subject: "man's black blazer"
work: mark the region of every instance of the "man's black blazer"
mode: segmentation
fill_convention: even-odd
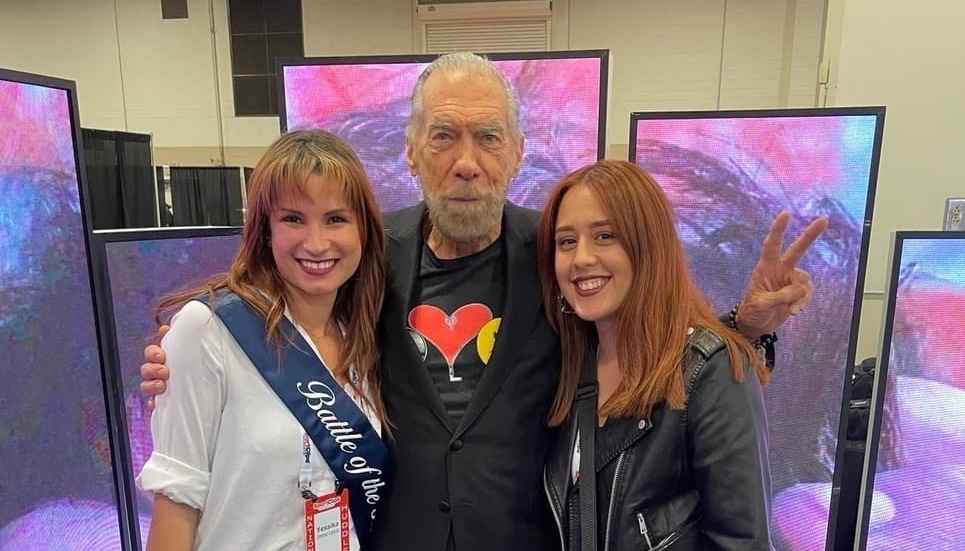
[[[545,424],[559,378],[559,342],[545,320],[537,274],[535,232],[539,213],[507,203],[504,212],[501,238],[505,245],[507,287],[502,319],[491,358],[459,426],[450,426],[449,417],[407,329],[407,315],[416,286],[424,240],[422,233],[425,204],[386,215],[389,280],[379,330],[383,392],[394,437],[389,442],[395,461],[395,475],[376,522],[374,548],[380,551],[446,551],[450,533],[458,551],[558,550],[560,546],[542,487],[542,471],[551,435]]]

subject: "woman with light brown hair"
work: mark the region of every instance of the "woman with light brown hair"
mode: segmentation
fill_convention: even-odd
[[[692,281],[681,242],[676,233],[671,206],[657,183],[639,167],[623,161],[601,161],[566,176],[551,192],[539,229],[538,248],[546,314],[562,341],[562,373],[549,424],[561,427],[560,437],[548,460],[544,480],[565,549],[586,551],[595,545],[610,550],[768,550],[769,488],[765,414],[761,388],[769,374],[750,344],[716,318]]]
[[[385,279],[382,220],[371,187],[358,158],[342,140],[323,131],[297,131],[282,135],[266,150],[248,182],[248,201],[242,243],[228,272],[215,277],[202,287],[169,298],[160,304],[162,313],[179,309],[162,343],[171,372],[167,393],[159,396],[152,419],[153,453],[138,478],[139,486],[156,497],[147,550],[361,548],[367,539],[391,462],[380,436],[387,422],[380,394],[375,325],[381,306]]]

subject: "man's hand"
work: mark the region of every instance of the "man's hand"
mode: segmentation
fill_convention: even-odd
[[[152,344],[145,347],[144,356],[145,363],[140,368],[142,380],[140,387],[141,392],[148,397],[148,411],[154,411],[154,397],[166,391],[166,382],[170,375],[168,368],[165,364],[166,356],[163,349],[159,345]],[[163,337],[169,330],[170,326],[164,325],[159,328],[159,336]]]
[[[816,218],[795,241],[782,253],[784,233],[790,218],[790,212],[782,211],[775,219],[764,241],[760,257],[754,268],[749,285],[737,313],[737,326],[741,333],[752,340],[773,332],[787,321],[789,316],[798,314],[806,308],[812,299],[814,288],[808,273],[796,266],[809,248],[828,226],[828,218]]]

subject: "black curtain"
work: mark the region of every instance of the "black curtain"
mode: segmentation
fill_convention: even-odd
[[[174,225],[174,221],[173,212],[166,201],[163,168],[159,166],[155,168],[155,176],[157,197],[158,215],[161,227],[169,227]]]
[[[155,190],[151,158],[151,135],[91,129],[82,129],[85,154],[86,173],[92,220],[94,229],[140,228],[157,226]]]
[[[115,132],[118,147],[119,169],[121,176],[121,190],[124,207],[124,219],[125,227],[135,228],[140,227],[156,227],[158,223],[155,214],[157,200],[152,162],[151,135]]]
[[[179,226],[239,226],[243,225],[241,170],[237,167],[170,167],[170,178],[174,225]]]

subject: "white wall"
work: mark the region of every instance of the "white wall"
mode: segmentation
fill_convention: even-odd
[[[4,0],[0,5],[0,66],[76,80],[80,105],[81,125],[88,127],[150,133],[160,159],[167,148],[180,152],[184,163],[219,163],[222,147],[262,147],[279,133],[277,117],[233,117],[226,0],[188,0],[189,19],[162,20],[158,0]],[[216,40],[212,41],[212,20],[216,31]]]
[[[823,0],[683,0],[671,1],[605,0],[571,0],[553,5],[565,4],[569,15],[566,49],[610,48],[612,57],[613,73],[608,130],[612,156],[625,156],[629,135],[629,112],[634,111],[661,110],[691,110],[814,106],[819,47],[823,18]]]
[[[608,137],[611,144],[627,144],[629,139],[629,115],[630,111],[700,109],[715,108],[718,100],[723,23],[723,0],[682,0],[674,2],[638,2],[634,0],[570,0],[569,47],[573,49],[608,48],[611,52],[611,72]]]
[[[830,13],[826,56],[832,68],[826,105],[885,105],[887,109],[862,318],[858,346],[858,358],[877,355],[884,282],[891,233],[896,230],[941,229],[945,197],[965,195],[965,178],[959,162],[965,149],[965,34],[961,28],[965,18],[965,4],[956,0],[922,0],[918,2],[881,2],[877,0],[832,0],[829,6]]]
[[[161,20],[158,0],[3,0],[0,4],[0,66],[60,76],[78,81],[83,126],[152,133],[159,161],[170,163],[215,163],[223,156],[228,164],[250,164],[279,131],[277,117],[233,117],[226,0],[189,0],[189,20]],[[553,20],[553,46],[559,49],[611,48],[613,58],[609,136],[617,155],[625,157],[630,110],[766,107],[812,104],[820,18],[813,17],[822,0],[555,0]],[[419,47],[412,3],[408,0],[303,0],[304,43],[307,56],[412,53]]]
[[[124,129],[123,100],[114,19],[113,0],[87,0],[81,3],[68,0],[3,0],[0,4],[0,67],[69,79],[77,82],[81,122],[83,126],[117,129]]]
[[[208,4],[206,0],[188,0],[189,19],[161,20],[160,3],[153,0],[116,0],[117,26],[113,31],[117,39],[123,81],[124,101],[122,108],[126,109],[127,131],[153,133],[155,147],[177,146],[193,147],[219,144],[217,109]],[[81,44],[77,49],[62,52],[72,57],[89,55]],[[80,10],[85,2],[69,2]],[[82,100],[81,113],[86,107]]]
[[[416,53],[416,38],[414,32],[414,11],[409,0],[354,0],[350,2],[327,0],[302,0],[305,56],[401,54]]]
[[[788,38],[785,43],[785,61],[783,68],[786,72],[786,106],[791,107],[807,107],[816,106],[816,95],[817,73],[824,27],[825,13],[825,0],[796,0],[787,4],[794,9],[789,9],[787,15],[793,36]],[[783,96],[778,103],[785,104]]]

